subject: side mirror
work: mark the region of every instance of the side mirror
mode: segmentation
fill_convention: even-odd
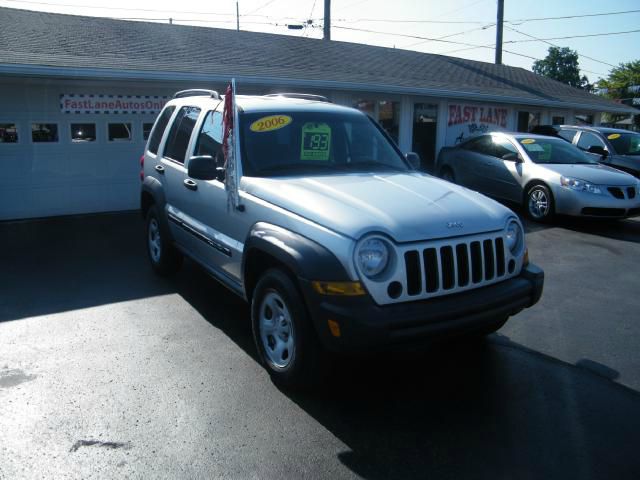
[[[212,156],[206,155],[201,156],[194,156],[189,159],[187,175],[193,179],[206,180],[211,180],[224,178],[224,169],[216,166],[215,160]]]
[[[420,168],[421,162],[420,156],[417,153],[413,152],[408,152],[405,156],[406,159],[414,170],[418,170]]]
[[[517,153],[513,152],[509,152],[501,156],[502,160],[512,161],[520,163],[522,161],[520,157]]]
[[[591,145],[587,150],[588,153],[596,154],[605,157],[609,154],[608,153],[606,149],[601,146],[595,145]]]

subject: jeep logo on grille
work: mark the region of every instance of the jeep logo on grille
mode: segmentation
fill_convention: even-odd
[[[447,224],[447,228],[463,228],[463,223],[461,222],[448,222]]]

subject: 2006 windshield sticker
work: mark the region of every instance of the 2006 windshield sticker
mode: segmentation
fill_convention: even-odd
[[[263,117],[253,122],[250,126],[251,131],[260,133],[265,132],[276,130],[284,127],[290,124],[292,120],[292,118],[286,115],[272,115],[270,116]]]
[[[307,160],[328,161],[330,156],[331,140],[331,128],[325,123],[320,123],[308,122],[303,125],[302,130],[301,152],[300,159]]]

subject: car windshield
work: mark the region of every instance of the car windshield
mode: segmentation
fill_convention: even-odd
[[[579,150],[579,149],[562,139],[554,138],[531,138],[524,137],[516,139],[525,150],[530,159],[535,163],[540,164],[587,164],[598,163],[595,159]]]
[[[622,155],[640,155],[640,134],[630,132],[628,133],[611,133],[607,135],[607,138],[613,147],[616,153]]]
[[[244,113],[240,115],[242,159],[245,175],[263,177],[302,174],[320,175],[350,172],[386,172],[409,171],[409,165],[371,119],[357,112],[318,112],[274,111],[272,112]]]

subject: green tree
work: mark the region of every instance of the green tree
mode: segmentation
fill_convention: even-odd
[[[616,100],[621,100],[624,104],[633,105],[633,99],[640,98],[640,60],[623,63],[611,70],[607,79],[602,79],[598,81],[598,86],[604,96]],[[619,120],[626,118],[629,115],[619,114],[606,114],[603,121],[614,123]],[[634,115],[634,122],[637,127],[640,127],[640,115]]]
[[[640,96],[640,92],[638,92],[638,86],[640,86],[640,60],[623,63],[611,70],[607,79],[601,79],[598,83],[598,87],[602,89],[607,89],[606,96],[613,99],[631,98]]]
[[[536,60],[533,65],[532,69],[534,73],[556,80],[574,87],[590,90],[593,87],[589,83],[586,76],[580,76],[580,71],[578,57],[578,53],[567,47],[553,47],[549,47],[547,56],[541,60]]]

